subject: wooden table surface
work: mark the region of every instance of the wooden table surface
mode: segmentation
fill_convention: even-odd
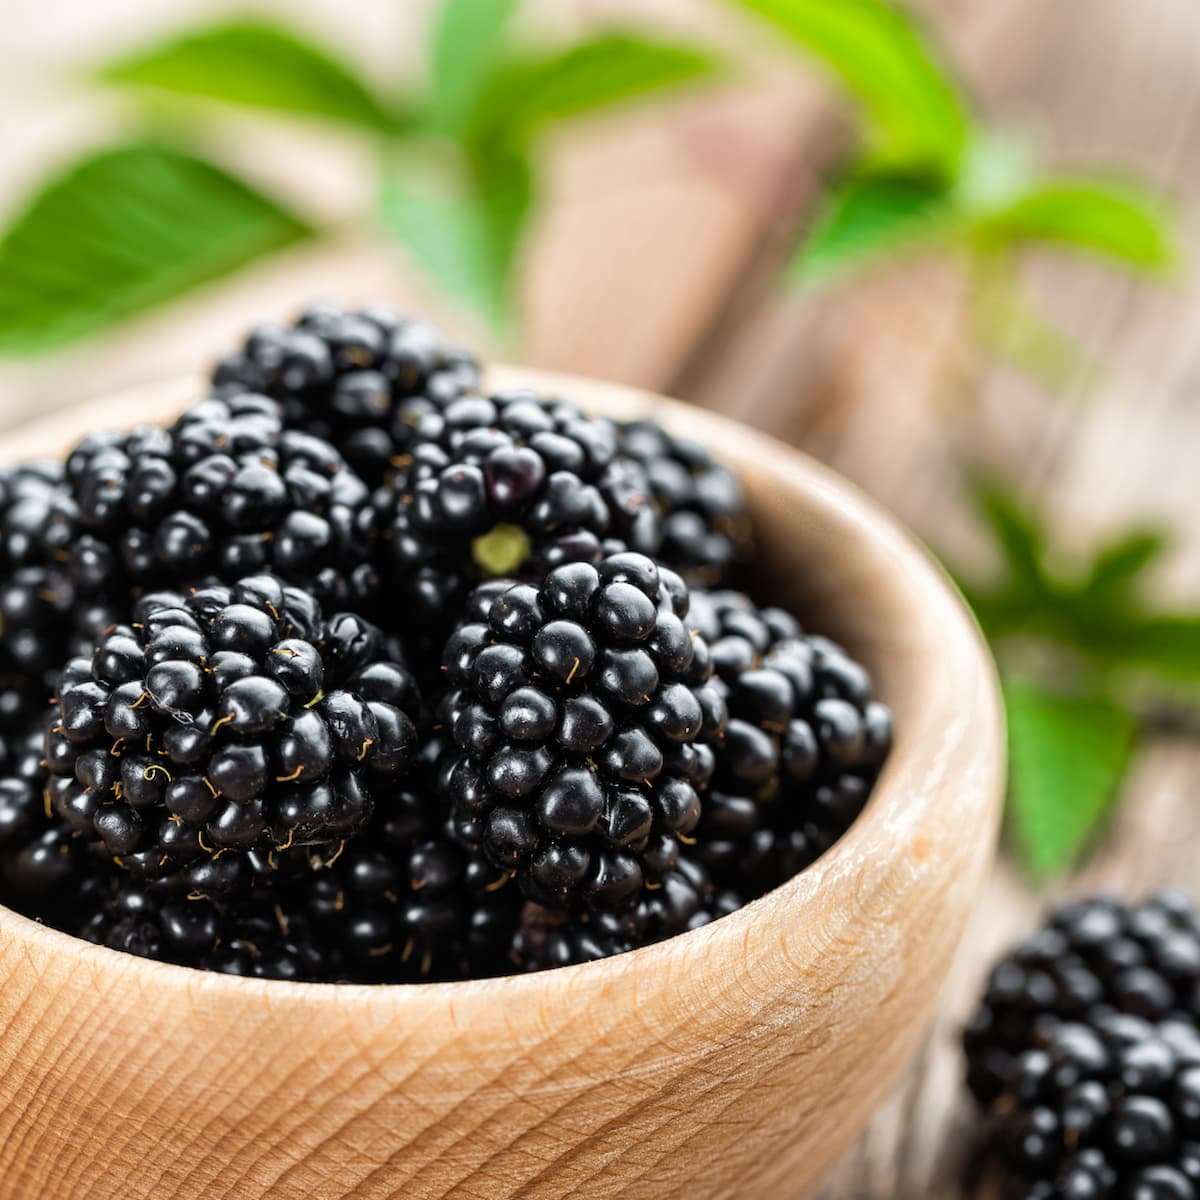
[[[981,364],[964,351],[957,281],[938,268],[915,267],[821,298],[781,296],[770,284],[800,208],[840,131],[829,110],[791,70],[774,62],[753,87],[672,107],[655,126],[609,122],[558,154],[554,198],[531,251],[529,361],[641,383],[721,409],[805,446],[863,484],[935,544],[967,557],[978,549],[964,511],[946,429],[972,429],[980,452],[1052,504],[1068,544],[1087,545],[1097,534],[1140,518],[1171,524],[1178,548],[1161,581],[1165,594],[1200,596],[1200,510],[1195,503],[1200,429],[1200,276],[1186,266],[1167,288],[1135,283],[1087,265],[1038,261],[1026,282],[1039,306],[1079,342],[1084,358],[1053,396],[1009,369]],[[1175,200],[1186,249],[1200,252],[1200,11],[1191,0],[1006,0],[924,0],[990,114],[1030,129],[1040,151],[1062,165],[1134,170],[1158,184]],[[956,1038],[992,956],[1035,920],[1044,903],[1002,861],[965,944],[924,1055],[822,1193],[822,1200],[943,1200],[962,1195],[962,1168],[973,1126]],[[182,346],[221,346],[253,314],[280,310],[318,289],[356,298],[428,299],[368,244],[308,253],[251,274],[222,297],[202,296],[169,314],[144,321],[88,358],[0,374],[0,421],[55,401],[196,367]],[[1082,873],[1056,890],[1112,885],[1137,894],[1164,880],[1200,886],[1200,744],[1163,737],[1142,752],[1106,844]],[[678,20],[682,3],[664,0],[651,6]],[[737,171],[719,169],[731,152],[738,155]],[[563,297],[568,266],[579,284]],[[611,181],[634,178],[632,193]]]

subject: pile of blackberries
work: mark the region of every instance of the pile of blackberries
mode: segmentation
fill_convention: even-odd
[[[646,420],[621,425],[533,391],[486,392],[476,360],[430,326],[376,307],[350,313],[322,303],[288,326],[260,326],[214,370],[211,392],[166,427],[87,436],[61,464],[0,469],[0,902],[109,948],[203,969],[269,978],[371,982],[472,978],[564,965],[630,950],[716,920],[787,879],[827,849],[860,813],[891,744],[891,722],[864,669],[834,644],[738,591],[753,555],[751,523],[736,478],[702,449]]]
[[[1166,890],[1134,908],[1108,896],[1072,903],[1055,912],[1048,924],[994,966],[982,1003],[965,1033],[969,1087],[990,1116],[989,1149],[1006,1182],[1006,1195],[1027,1200],[1198,1200],[1200,1185],[1200,912],[1186,894]]]

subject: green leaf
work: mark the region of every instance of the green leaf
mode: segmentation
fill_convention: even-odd
[[[974,132],[965,148],[958,173],[953,181],[955,204],[965,213],[989,212],[1009,204],[1026,190],[1034,176],[1035,166],[1031,147],[1025,139],[1007,132],[979,129]]]
[[[188,32],[99,67],[98,75],[108,83],[141,87],[249,107],[299,114],[387,133],[397,131],[404,123],[400,112],[378,98],[351,69],[320,48],[287,29],[252,20],[238,20]]]
[[[822,284],[846,273],[863,268],[931,238],[953,218],[944,186],[939,181],[915,176],[871,173],[840,184],[829,194],[807,240],[801,245],[788,270],[793,279],[804,284]]]
[[[510,332],[513,316],[513,277],[522,235],[533,203],[533,180],[528,166],[522,159],[485,160],[471,176],[451,187],[434,187],[430,178],[403,178],[397,169],[386,174],[381,199],[381,213],[385,226],[403,243],[416,262],[446,291],[483,316],[502,336]]]
[[[976,239],[985,244],[1013,245],[1030,242],[1047,242],[1065,245],[1118,260],[1144,270],[1155,271],[1167,267],[1175,255],[1166,219],[1155,202],[1134,189],[1095,181],[1052,180],[1034,186],[1008,205],[981,219],[976,226]]]
[[[445,0],[437,21],[432,50],[433,76],[426,117],[427,123],[434,131],[456,137],[465,131],[503,53],[505,32],[518,0]]]
[[[876,156],[891,163],[934,167],[950,178],[967,142],[970,119],[953,80],[936,60],[926,39],[908,16],[885,0],[740,0],[742,4],[774,24],[824,63],[862,107],[869,146]]]
[[[1134,529],[1101,547],[1094,558],[1080,593],[1080,601],[1087,603],[1110,603],[1116,598],[1126,596],[1130,587],[1167,549],[1168,537],[1162,529]]]
[[[1062,696],[1028,684],[1009,683],[1005,688],[1010,750],[1010,809],[1016,844],[1026,868],[1035,876],[1044,877],[1063,870],[1075,860],[1107,814],[1129,766],[1135,742],[1135,721],[1126,711],[1107,700]]]
[[[1086,648],[1101,659],[1149,670],[1165,678],[1185,682],[1200,682],[1200,612],[1132,614],[1114,619],[1091,621],[1083,632]]]
[[[311,230],[294,215],[213,164],[164,146],[137,142],[101,151],[70,166],[43,187],[0,239],[0,352],[27,353],[61,345],[105,328],[138,311],[148,309],[309,235]]]
[[[716,59],[701,49],[648,40],[637,35],[613,32],[582,42],[544,58],[516,60],[500,70],[480,102],[472,132],[474,142],[485,145],[497,138],[519,146],[546,124],[602,109],[655,91],[686,84],[710,75],[717,69]]]
[[[1045,533],[1038,515],[1024,506],[1013,492],[1001,482],[978,475],[972,479],[973,496],[978,510],[989,528],[1009,570],[1012,582],[1020,592],[1031,598],[1045,597],[1055,590],[1047,579],[1043,566],[1045,550]]]
[[[989,640],[996,641],[1012,634],[1026,632],[1031,616],[1029,605],[1022,597],[1013,595],[1006,587],[981,587],[949,567],[959,589],[981,628]]]

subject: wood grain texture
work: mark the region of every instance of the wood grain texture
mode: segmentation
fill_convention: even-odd
[[[381,987],[282,984],[220,977],[132,958],[79,942],[0,909],[0,1199],[5,1200],[219,1198],[551,1197],[762,1198],[806,1195],[854,1137],[918,1044],[992,855],[1002,780],[1001,726],[991,665],[972,624],[926,553],[870,502],[801,454],[720,418],[623,388],[507,369],[496,380],[536,382],[602,413],[651,413],[703,440],[740,471],[759,524],[764,587],[864,658],[896,713],[897,745],[863,817],[825,857],[780,889],[714,925],[627,956],[534,976],[471,983]],[[6,441],[5,456],[55,452],[98,417],[85,408]],[[168,415],[195,390],[189,383],[106,402],[107,423]]]

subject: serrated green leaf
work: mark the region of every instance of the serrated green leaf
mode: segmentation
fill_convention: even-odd
[[[501,69],[483,96],[473,126],[472,139],[483,145],[498,139],[518,145],[549,123],[582,115],[654,92],[686,84],[711,75],[717,68],[717,59],[702,49],[649,40],[638,35],[616,32],[606,33],[545,57],[516,59]]]
[[[380,204],[384,224],[439,286],[485,318],[502,335],[509,333],[513,318],[513,276],[522,237],[533,203],[533,179],[527,163],[520,159],[507,159],[480,162],[475,173],[451,186],[435,187],[428,178],[404,179],[396,169],[386,174]]]
[[[878,157],[892,163],[930,166],[951,177],[967,142],[970,120],[960,93],[909,16],[884,0],[739,0],[742,5],[766,18],[825,64],[862,107],[870,150]]]
[[[1174,256],[1171,236],[1159,206],[1144,194],[1132,188],[1093,181],[1052,180],[1034,186],[1010,204],[982,218],[975,227],[976,239],[984,244],[1011,246],[1031,242],[1046,242],[1065,245],[1117,260],[1148,271],[1158,271],[1170,264]]]
[[[165,146],[140,142],[99,151],[65,169],[42,187],[0,240],[0,353],[27,353],[46,350],[103,329],[136,312],[148,309],[309,235],[311,230],[296,216],[215,165]]]
[[[246,107],[292,113],[383,132],[395,132],[405,123],[402,113],[380,99],[348,66],[289,29],[253,20],[236,20],[184,33],[98,67],[98,77],[109,84],[150,88],[163,92],[225,102]]]
[[[852,271],[862,269],[912,247],[928,242],[955,220],[943,184],[935,179],[905,175],[875,174],[854,178],[838,186],[828,195],[808,237],[800,247],[789,268],[789,275],[797,282],[807,285],[822,284]]]
[[[506,30],[518,0],[445,0],[437,19],[432,48],[433,78],[425,119],[434,131],[453,137],[462,134],[469,125],[481,96],[491,80],[496,66],[503,56]]]
[[[1025,867],[1035,876],[1044,877],[1062,871],[1074,861],[1107,815],[1130,763],[1135,741],[1136,723],[1126,711],[1105,699],[1066,697],[1029,684],[1008,683],[1005,688],[1010,750],[1010,810],[1015,841]]]

